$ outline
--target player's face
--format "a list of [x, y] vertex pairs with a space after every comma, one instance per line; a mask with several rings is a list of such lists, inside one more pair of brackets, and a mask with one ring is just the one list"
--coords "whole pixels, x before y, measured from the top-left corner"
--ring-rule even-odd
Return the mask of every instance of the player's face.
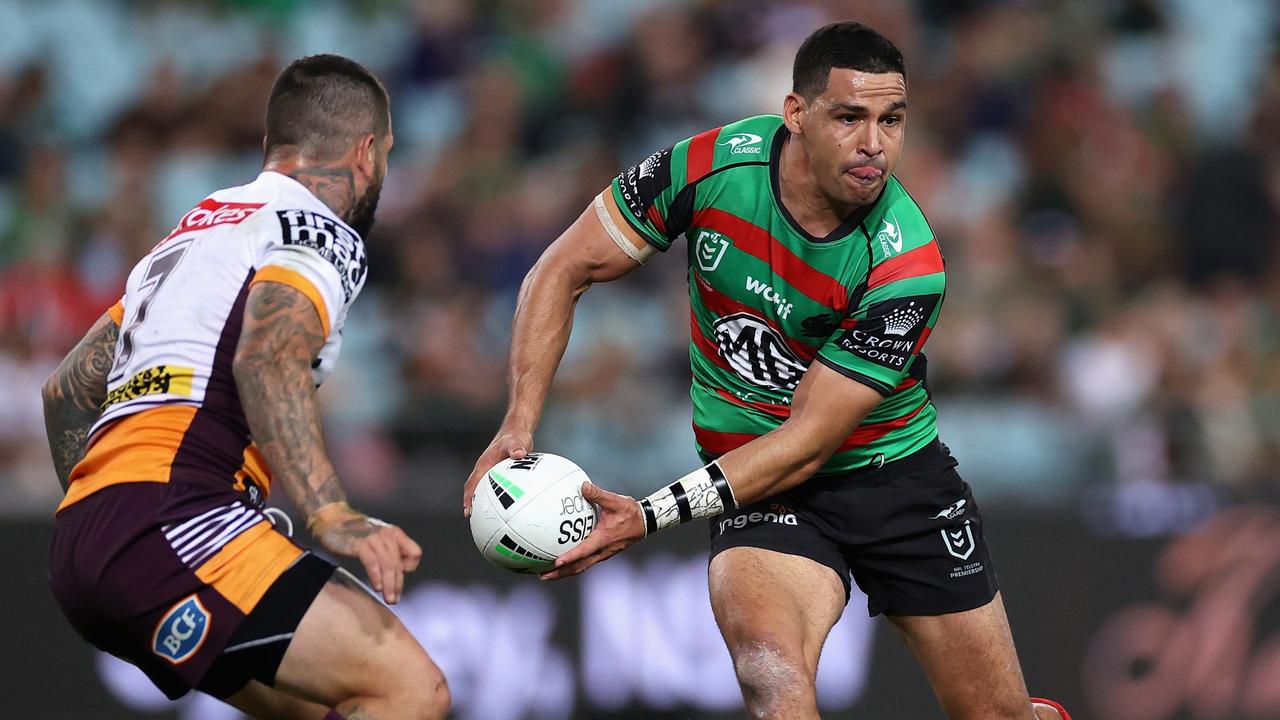
[[350, 213], [349, 225], [359, 233], [362, 238], [367, 238], [374, 224], [377, 207], [387, 168], [387, 158], [394, 141], [393, 137], [389, 131], [387, 137], [381, 142], [374, 140], [374, 166], [365, 191], [354, 203]]
[[832, 68], [825, 91], [808, 103], [804, 111], [802, 142], [819, 187], [828, 197], [844, 205], [861, 206], [874, 202], [879, 196], [890, 174], [894, 172], [902, 150], [906, 119], [906, 90], [904, 77], [898, 73], [866, 73], [852, 69]]

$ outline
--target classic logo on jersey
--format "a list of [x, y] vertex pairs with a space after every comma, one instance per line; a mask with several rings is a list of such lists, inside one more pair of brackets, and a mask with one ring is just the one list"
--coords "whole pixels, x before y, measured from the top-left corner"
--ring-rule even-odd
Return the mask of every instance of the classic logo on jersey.
[[747, 275], [746, 282], [746, 290], [758, 295], [768, 302], [774, 304], [779, 317], [786, 320], [794, 306], [771, 286]]
[[170, 394], [190, 397], [194, 375], [194, 368], [160, 365], [155, 367], [142, 370], [136, 373], [124, 383], [109, 391], [105, 400], [101, 407], [105, 410], [109, 406], [152, 394]]
[[197, 595], [193, 594], [173, 606], [159, 622], [153, 635], [152, 647], [154, 653], [175, 665], [183, 663], [198, 651], [206, 637], [210, 621], [210, 614], [200, 601]]
[[943, 538], [948, 553], [959, 560], [967, 560], [972, 554], [976, 546], [970, 521], [966, 521], [960, 526], [943, 528], [939, 531]]
[[730, 146], [730, 154], [758, 154], [762, 152], [763, 148], [761, 136], [750, 133], [742, 132], [732, 135], [717, 144], [723, 146]]
[[720, 354], [741, 377], [755, 385], [776, 390], [790, 390], [795, 388], [807, 368], [787, 345], [783, 337], [760, 318], [746, 313], [736, 313], [715, 321], [714, 332]]
[[881, 245], [883, 253], [888, 256], [901, 252], [903, 248], [903, 240], [900, 230], [900, 226], [897, 222], [896, 214], [890, 213], [892, 223], [887, 219], [882, 220], [883, 226], [881, 230], [877, 233], [876, 238]]
[[349, 302], [354, 292], [363, 281], [367, 270], [367, 261], [363, 241], [354, 233], [333, 219], [318, 213], [302, 210], [277, 211], [282, 230], [284, 244], [311, 248], [334, 266], [340, 276], [344, 294], [344, 300]]
[[207, 198], [183, 216], [177, 227], [173, 229], [165, 239], [167, 241], [183, 233], [199, 230], [205, 230], [219, 225], [238, 224], [262, 207], [263, 203], [224, 203]]
[[705, 272], [712, 272], [716, 269], [730, 244], [730, 240], [718, 232], [707, 230], [700, 230], [695, 246], [695, 255], [699, 268]]
[[965, 512], [965, 506], [968, 500], [962, 499], [942, 509], [929, 519], [941, 519], [952, 520], [961, 515]]
[[837, 344], [846, 351], [889, 369], [902, 370], [911, 357], [933, 311], [939, 299], [937, 295], [922, 295], [893, 299], [872, 305], [869, 309], [866, 318], [860, 320], [838, 340]]
[[618, 176], [619, 187], [625, 205], [637, 221], [644, 222], [646, 210], [652, 206], [659, 195], [671, 186], [670, 162], [671, 150], [669, 148], [654, 153], [639, 164], [624, 171]]

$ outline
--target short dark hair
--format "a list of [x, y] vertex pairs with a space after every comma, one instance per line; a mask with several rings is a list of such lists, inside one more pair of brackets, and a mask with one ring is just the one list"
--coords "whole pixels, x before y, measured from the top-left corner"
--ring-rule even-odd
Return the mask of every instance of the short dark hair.
[[900, 73], [906, 78], [905, 63], [901, 52], [892, 42], [875, 30], [858, 22], [847, 21], [829, 24], [815, 31], [802, 43], [795, 56], [793, 68], [793, 91], [810, 100], [823, 92], [826, 88], [830, 73], [833, 68], [851, 69], [869, 73]]
[[382, 139], [389, 131], [389, 96], [385, 87], [371, 71], [354, 61], [338, 55], [320, 54], [297, 59], [284, 69], [273, 85], [267, 105], [265, 150], [268, 156], [281, 147], [290, 146], [311, 158], [322, 162], [342, 156], [361, 136], [371, 133]]

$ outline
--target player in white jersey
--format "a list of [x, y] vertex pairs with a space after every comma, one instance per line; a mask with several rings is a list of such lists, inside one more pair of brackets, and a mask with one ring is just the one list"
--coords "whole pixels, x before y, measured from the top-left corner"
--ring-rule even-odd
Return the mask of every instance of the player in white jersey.
[[315, 393], [335, 363], [348, 310], [368, 272], [363, 237], [371, 227], [392, 141], [387, 91], [368, 70], [345, 58], [324, 54], [295, 61], [277, 79], [267, 106], [264, 171], [252, 183], [215, 192], [192, 209], [132, 270], [123, 299], [99, 320], [44, 387], [46, 422], [56, 469], [67, 492], [57, 512], [50, 571], [51, 588], [72, 625], [92, 644], [138, 665], [171, 699], [197, 688], [262, 718], [438, 718], [446, 713], [450, 699], [442, 673], [398, 620], [350, 576], [278, 532], [261, 509], [273, 481], [284, 487], [317, 541], [331, 553], [360, 559], [374, 588], [390, 604], [400, 599], [404, 573], [416, 568], [422, 551], [402, 530], [352, 509], [324, 449]]

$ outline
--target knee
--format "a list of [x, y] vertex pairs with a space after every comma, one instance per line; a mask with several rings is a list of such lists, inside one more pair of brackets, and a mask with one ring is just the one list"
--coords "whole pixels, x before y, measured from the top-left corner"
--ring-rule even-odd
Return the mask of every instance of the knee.
[[782, 711], [794, 709], [798, 705], [807, 705], [814, 702], [815, 678], [807, 667], [801, 652], [765, 641], [755, 641], [743, 645], [734, 655], [734, 667], [749, 711], [753, 717], [778, 717]]
[[403, 705], [408, 711], [405, 716], [416, 720], [439, 720], [447, 715], [451, 706], [451, 694], [446, 679], [432, 663], [426, 672], [407, 680], [402, 686], [409, 697], [404, 698]]

